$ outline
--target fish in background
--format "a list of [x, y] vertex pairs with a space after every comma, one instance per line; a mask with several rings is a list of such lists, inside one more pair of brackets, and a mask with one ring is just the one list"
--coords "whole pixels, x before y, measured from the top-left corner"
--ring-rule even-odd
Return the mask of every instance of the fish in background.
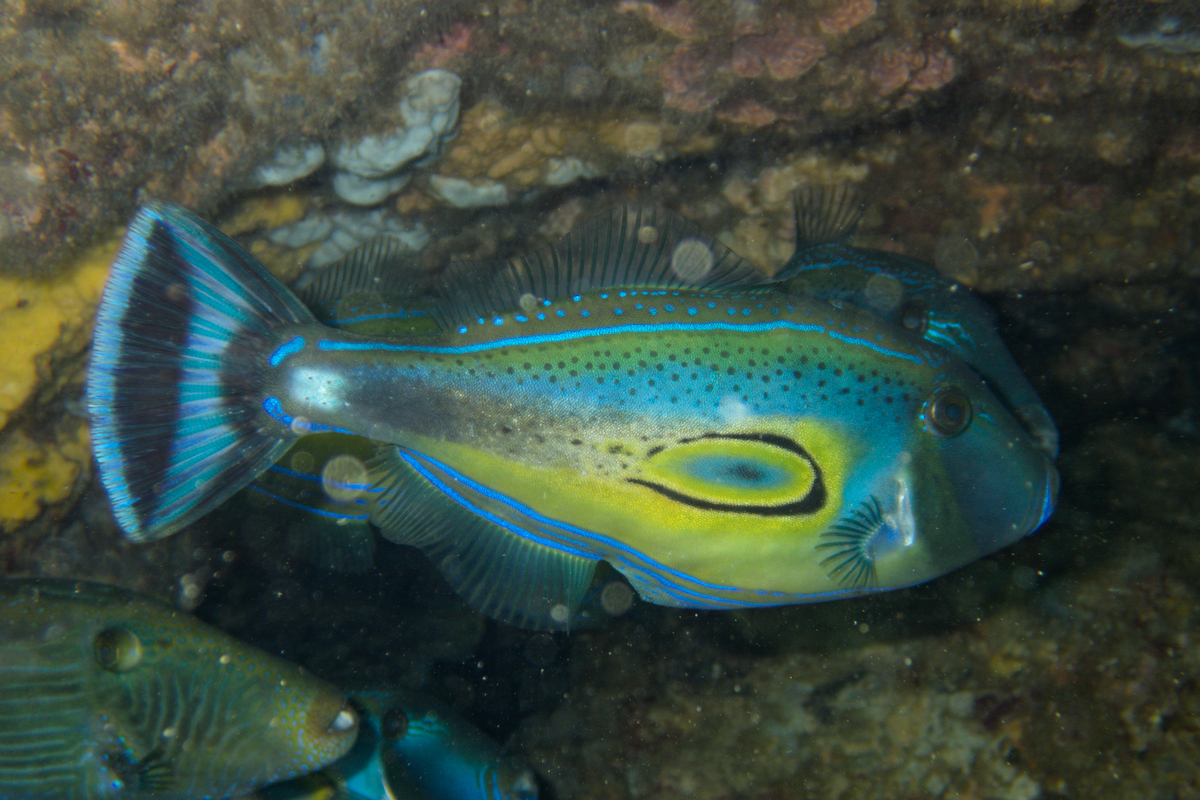
[[869, 311], [955, 354], [978, 372], [1051, 460], [1057, 457], [1060, 436], [1052, 418], [998, 334], [994, 314], [981, 299], [925, 261], [885, 251], [855, 247], [850, 244], [865, 207], [862, 198], [853, 189], [841, 188], [832, 191], [812, 190], [798, 193], [795, 198], [795, 252], [779, 274], [792, 292], [853, 305]]
[[469, 724], [446, 705], [414, 691], [379, 690], [352, 693], [352, 700], [359, 707], [363, 726], [357, 743], [346, 756], [318, 773], [262, 789], [258, 800], [538, 800], [538, 782], [533, 772], [520, 758], [506, 753], [501, 746]]
[[[744, 608], [850, 597], [922, 583], [1007, 545], [1041, 526], [1054, 507], [1059, 477], [1048, 457], [970, 366], [945, 349], [865, 310], [782, 293], [776, 284], [688, 221], [661, 208], [634, 204], [592, 220], [556, 244], [504, 262], [455, 265], [425, 307], [437, 332], [388, 334], [386, 316], [395, 278], [369, 260], [337, 269], [296, 297], [230, 238], [180, 207], [150, 202], [132, 220], [99, 308], [87, 390], [95, 456], [118, 523], [132, 541], [162, 537], [198, 519], [267, 470], [302, 436], [333, 431], [380, 442], [359, 489], [370, 521], [391, 541], [421, 548], [469, 605], [501, 621], [536, 630], [568, 630], [601, 560], [618, 570], [645, 601], [687, 608]], [[338, 296], [374, 294], [384, 301], [343, 314]]]
[[252, 648], [162, 602], [111, 586], [70, 580], [0, 579], [0, 798], [7, 800], [88, 800], [92, 798], [143, 798], [159, 800], [233, 797], [268, 783], [318, 770], [349, 751], [358, 731], [358, 716], [342, 692], [289, 663]]

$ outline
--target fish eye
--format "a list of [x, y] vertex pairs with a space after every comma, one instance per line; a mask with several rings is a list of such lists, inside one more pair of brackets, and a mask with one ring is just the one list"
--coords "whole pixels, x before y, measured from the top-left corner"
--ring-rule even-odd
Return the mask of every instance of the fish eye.
[[919, 336], [924, 335], [928, 328], [929, 322], [929, 311], [923, 304], [917, 301], [912, 301], [902, 307], [900, 313], [900, 322], [905, 329]]
[[927, 430], [938, 437], [952, 437], [961, 433], [969, 426], [972, 419], [972, 406], [969, 397], [958, 387], [944, 387], [932, 393], [925, 403], [923, 414]]
[[405, 736], [407, 732], [409, 721], [407, 716], [402, 708], [394, 708], [387, 711], [384, 715], [381, 724], [381, 729], [384, 736], [390, 738], [401, 738]]
[[94, 641], [94, 656], [98, 664], [105, 669], [114, 672], [123, 672], [131, 669], [139, 663], [143, 654], [139, 638], [132, 632], [119, 628], [110, 628], [99, 632]]

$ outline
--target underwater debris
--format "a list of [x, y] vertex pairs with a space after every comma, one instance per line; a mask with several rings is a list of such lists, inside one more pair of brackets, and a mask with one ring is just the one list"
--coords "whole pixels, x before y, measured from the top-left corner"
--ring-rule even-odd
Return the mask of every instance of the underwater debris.
[[308, 216], [298, 222], [276, 228], [268, 234], [270, 242], [295, 249], [318, 244], [305, 262], [311, 267], [320, 267], [334, 262], [358, 246], [379, 236], [395, 237], [406, 248], [415, 252], [423, 249], [429, 240], [429, 233], [421, 223], [413, 223], [398, 216], [387, 208], [371, 210], [346, 210]]
[[486, 179], [473, 181], [433, 174], [430, 178], [430, 187], [436, 195], [453, 206], [460, 208], [503, 205], [509, 201], [508, 191], [504, 184]]
[[267, 161], [255, 169], [251, 176], [251, 186], [284, 186], [311, 174], [323, 165], [325, 160], [325, 151], [322, 145], [317, 142], [302, 146], [293, 146], [281, 148]]
[[1152, 11], [1139, 20], [1135, 20], [1117, 34], [1117, 40], [1128, 47], [1152, 49], [1174, 54], [1200, 53], [1200, 11], [1193, 5], [1180, 2], [1168, 2], [1161, 4], [1148, 4], [1146, 8]]
[[355, 142], [344, 143], [333, 152], [330, 162], [340, 171], [335, 175], [334, 189], [343, 200], [359, 205], [372, 205], [399, 191], [407, 181], [407, 177], [395, 175], [401, 168], [422, 157], [440, 152], [441, 145], [451, 134], [458, 117], [461, 78], [445, 70], [435, 69], [421, 73], [406, 81], [404, 94], [398, 106], [399, 124], [389, 133], [366, 136]]

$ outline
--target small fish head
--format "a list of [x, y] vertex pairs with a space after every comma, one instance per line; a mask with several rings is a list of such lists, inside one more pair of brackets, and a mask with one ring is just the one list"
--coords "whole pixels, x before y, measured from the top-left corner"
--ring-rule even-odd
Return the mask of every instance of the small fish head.
[[880, 525], [869, 553], [881, 587], [898, 587], [930, 580], [1012, 544], [1039, 527], [1054, 510], [1059, 483], [1058, 473], [1042, 448], [970, 369], [951, 363], [926, 396], [916, 420], [912, 448], [902, 452], [873, 493], [879, 508], [869, 516]]
[[152, 795], [226, 797], [246, 793], [264, 784], [309, 773], [331, 763], [349, 750], [358, 731], [358, 714], [347, 702], [344, 694], [296, 666], [265, 654], [205, 625], [190, 616], [153, 601], [139, 599], [94, 620], [90, 646], [98, 714], [110, 736], [122, 742], [122, 783]]

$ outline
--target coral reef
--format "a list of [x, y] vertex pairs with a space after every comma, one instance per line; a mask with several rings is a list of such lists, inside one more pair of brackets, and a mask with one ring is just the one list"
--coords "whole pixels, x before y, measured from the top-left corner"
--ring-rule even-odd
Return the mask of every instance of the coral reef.
[[[416, 4], [407, 0], [134, 4], [95, 0], [0, 3], [0, 426], [0, 572], [100, 579], [166, 597], [245, 637], [345, 680], [423, 683], [530, 757], [558, 798], [587, 797], [1194, 797], [1200, 794], [1200, 687], [1196, 479], [1200, 448], [1200, 121], [1194, 10], [1189, 3], [1115, 0], [803, 0], [646, 0]], [[378, 234], [396, 237], [413, 253], [414, 285], [454, 260], [505, 257], [561, 236], [618, 201], [646, 199], [677, 209], [770, 274], [793, 251], [793, 193], [807, 186], [859, 186], [868, 200], [855, 242], [924, 259], [984, 296], [997, 310], [1003, 336], [1063, 430], [1062, 506], [1046, 528], [1021, 545], [928, 586], [858, 602], [751, 612], [689, 613], [638, 605], [608, 627], [556, 638], [483, 623], [410, 551], [379, 541], [372, 571], [351, 577], [308, 565], [289, 541], [293, 517], [241, 499], [162, 542], [136, 546], [121, 538], [92, 474], [80, 392], [93, 312], [121, 224], [141, 197], [172, 199], [214, 219], [285, 281], [334, 261]]]
[[358, 205], [375, 205], [401, 189], [407, 182], [407, 176], [395, 174], [403, 167], [419, 158], [435, 155], [450, 135], [458, 117], [460, 78], [452, 73], [435, 69], [420, 73], [406, 81], [398, 108], [398, 124], [389, 133], [369, 136], [340, 145], [330, 159], [338, 171], [334, 176], [333, 188], [337, 195], [348, 202]]

